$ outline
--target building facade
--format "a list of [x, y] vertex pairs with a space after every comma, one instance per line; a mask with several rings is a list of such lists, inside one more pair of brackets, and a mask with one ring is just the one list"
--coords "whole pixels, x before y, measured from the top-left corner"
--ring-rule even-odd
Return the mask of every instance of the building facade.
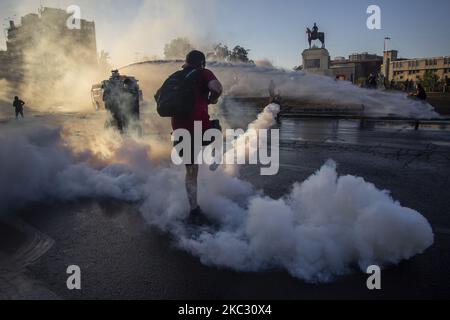
[[67, 20], [72, 16], [65, 11], [66, 10], [43, 7], [39, 9], [39, 14], [28, 14], [21, 18], [21, 25], [16, 25], [14, 21], [10, 21], [9, 27], [7, 33], [6, 51], [0, 51], [0, 78], [5, 78], [9, 80], [18, 81], [22, 80], [27, 72], [27, 68], [41, 67], [42, 70], [51, 70], [53, 65], [64, 58], [64, 63], [70, 62], [73, 65], [78, 63], [84, 65], [97, 65], [97, 51], [95, 27], [95, 23], [84, 20], [80, 20], [80, 29], [69, 29], [67, 26]]
[[381, 70], [381, 66], [383, 62], [383, 57], [374, 54], [364, 53], [358, 54], [352, 54], [346, 59], [343, 57], [339, 57], [332, 60], [330, 68], [335, 78], [341, 80], [349, 81], [355, 84], [364, 82], [368, 79], [370, 75], [375, 75], [379, 74]]
[[384, 53], [383, 73], [387, 81], [402, 82], [411, 81], [415, 83], [423, 80], [426, 73], [429, 72], [437, 76], [438, 80], [442, 80], [450, 78], [450, 56], [426, 58], [406, 59], [402, 59], [398, 58], [398, 52], [394, 50]]

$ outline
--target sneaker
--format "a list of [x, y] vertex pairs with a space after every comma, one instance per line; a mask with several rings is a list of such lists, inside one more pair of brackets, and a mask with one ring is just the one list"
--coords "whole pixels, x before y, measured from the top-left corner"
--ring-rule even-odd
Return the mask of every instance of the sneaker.
[[210, 171], [214, 172], [218, 169], [220, 165], [216, 163], [214, 163], [210, 165], [209, 168]]
[[191, 224], [201, 226], [208, 226], [212, 224], [210, 220], [207, 218], [199, 206], [197, 208], [191, 211], [189, 216], [188, 219], [188, 223]]

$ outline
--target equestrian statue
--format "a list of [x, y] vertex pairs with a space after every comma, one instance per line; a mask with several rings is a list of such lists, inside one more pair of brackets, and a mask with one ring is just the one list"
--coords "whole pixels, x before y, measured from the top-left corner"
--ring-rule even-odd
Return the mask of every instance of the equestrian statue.
[[325, 48], [325, 33], [321, 32], [319, 32], [319, 29], [316, 23], [314, 23], [312, 30], [309, 28], [308, 27], [306, 32], [308, 35], [309, 48], [311, 49], [312, 41], [315, 40], [319, 40], [322, 44], [322, 48]]

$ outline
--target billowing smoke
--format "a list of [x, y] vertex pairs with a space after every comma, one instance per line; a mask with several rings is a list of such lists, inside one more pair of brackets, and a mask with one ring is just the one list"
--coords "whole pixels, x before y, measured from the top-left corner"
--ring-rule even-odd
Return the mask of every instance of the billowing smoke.
[[[275, 268], [285, 268], [292, 276], [314, 282], [326, 282], [350, 272], [353, 265], [357, 264], [364, 272], [369, 265], [385, 266], [398, 263], [424, 251], [433, 244], [434, 238], [431, 227], [425, 218], [418, 212], [402, 206], [392, 199], [388, 191], [379, 190], [372, 184], [359, 177], [349, 176], [338, 177], [336, 162], [329, 160], [324, 166], [304, 182], [295, 183], [290, 193], [280, 199], [274, 199], [256, 192], [251, 185], [236, 178], [237, 170], [230, 170], [228, 165], [224, 171], [213, 173], [206, 170], [201, 172], [200, 185], [205, 187], [200, 190], [200, 203], [212, 219], [220, 222], [220, 229], [212, 232], [204, 232], [197, 237], [184, 236], [179, 239], [181, 247], [200, 257], [202, 262], [208, 265], [223, 266], [242, 271], [257, 271]], [[274, 125], [279, 106], [272, 104], [267, 107], [249, 127], [260, 129], [269, 128]], [[245, 142], [245, 134], [236, 140], [235, 146]]]
[[6, 56], [10, 58], [9, 73], [0, 75], [10, 81], [9, 85], [14, 88], [14, 92], [26, 102], [28, 107], [40, 111], [52, 111], [56, 110], [69, 111], [83, 111], [93, 109], [90, 94], [92, 85], [97, 83], [107, 75], [106, 70], [99, 68], [98, 63], [94, 26], [84, 20], [72, 29], [68, 28], [67, 24], [71, 15], [65, 11], [68, 6], [57, 9], [41, 7], [41, 12], [37, 13], [38, 7], [34, 1], [19, 1], [13, 4], [6, 4], [9, 13], [22, 17], [19, 21], [15, 19], [15, 25], [8, 31], [9, 37], [8, 41], [15, 44], [9, 46]]
[[24, 50], [24, 59], [22, 67], [24, 71], [24, 80], [21, 84], [19, 92], [28, 105], [39, 111], [81, 111], [92, 110], [92, 103], [90, 93], [92, 85], [105, 78], [107, 74], [105, 70], [98, 68], [96, 52], [82, 45], [74, 45], [74, 39], [60, 35], [57, 27], [54, 31], [50, 28], [38, 38], [33, 45]]
[[[74, 152], [63, 138], [64, 133], [56, 128], [25, 126], [18, 128], [6, 128], [0, 138], [0, 213], [5, 214], [35, 202], [60, 201], [79, 201], [83, 199], [113, 199], [136, 204], [147, 222], [173, 234], [179, 247], [199, 257], [203, 263], [243, 271], [257, 271], [283, 268], [294, 276], [311, 282], [330, 281], [336, 277], [350, 272], [356, 264], [363, 269], [370, 264], [386, 266], [398, 263], [421, 253], [433, 244], [433, 232], [427, 220], [414, 210], [403, 207], [391, 198], [388, 191], [378, 190], [374, 185], [354, 176], [338, 176], [334, 162], [330, 161], [307, 180], [294, 184], [290, 193], [279, 199], [274, 199], [255, 189], [252, 184], [222, 170], [213, 173], [203, 167], [200, 176], [200, 204], [210, 218], [218, 222], [218, 229], [189, 226], [183, 221], [188, 214], [188, 203], [183, 184], [184, 169], [161, 161], [151, 142], [123, 139], [114, 145], [105, 147], [111, 152], [98, 153], [98, 149]], [[274, 107], [270, 106], [254, 124], [259, 128], [272, 125], [276, 111]]]
[[278, 93], [284, 98], [292, 98], [301, 102], [305, 105], [318, 103], [324, 105], [333, 106], [362, 107], [362, 114], [373, 115], [399, 115], [409, 117], [427, 118], [438, 117], [432, 106], [426, 103], [408, 98], [402, 93], [393, 93], [359, 88], [348, 82], [335, 80], [329, 77], [308, 74], [301, 72], [286, 71], [273, 68], [263, 68], [250, 65], [243, 65], [239, 66], [219, 63], [211, 64], [211, 68], [217, 72], [229, 90], [228, 94], [232, 96], [245, 97], [259, 97], [267, 95], [267, 91], [270, 81], [274, 82]]
[[8, 101], [12, 101], [11, 90], [11, 88], [9, 82], [4, 79], [0, 79], [0, 101], [6, 102]]
[[[259, 98], [268, 96], [268, 89], [272, 80], [278, 93], [286, 100], [293, 100], [302, 105], [309, 107], [319, 104], [319, 105], [348, 107], [350, 109], [360, 110], [361, 114], [380, 116], [400, 116], [416, 118], [434, 118], [439, 117], [432, 106], [424, 102], [408, 98], [405, 94], [400, 92], [396, 93], [360, 88], [346, 81], [336, 81], [329, 77], [320, 76], [297, 72], [283, 70], [270, 67], [261, 67], [249, 64], [236, 64], [212, 62], [207, 65], [218, 77], [226, 89], [225, 96], [244, 98]], [[124, 68], [123, 72], [134, 75], [141, 80], [143, 91], [151, 93], [156, 92], [162, 82], [166, 79], [168, 75], [180, 68], [181, 62], [156, 62], [155, 63], [141, 64]]]
[[[9, 128], [0, 136], [1, 163], [4, 167], [0, 173], [1, 190], [0, 214], [5, 214], [13, 210], [30, 205], [35, 202], [43, 202], [51, 200], [62, 201], [80, 200], [86, 198], [99, 199], [104, 198], [120, 200], [127, 202], [137, 202], [147, 197], [146, 186], [150, 178], [155, 182], [158, 176], [163, 180], [174, 180], [177, 175], [177, 170], [170, 170], [166, 168], [158, 168], [156, 161], [152, 161], [151, 147], [146, 144], [140, 144], [128, 139], [121, 141], [119, 145], [107, 145], [108, 141], [100, 141], [110, 152], [103, 152], [95, 147], [95, 142], [91, 146], [93, 150], [86, 150], [82, 152], [73, 152], [62, 138], [64, 133], [59, 129], [43, 126], [28, 125], [15, 128]], [[118, 136], [104, 136], [105, 140], [111, 140]]]
[[259, 67], [268, 68], [274, 68], [273, 62], [267, 59], [260, 59], [255, 61], [255, 65]]
[[[227, 146], [227, 151], [224, 156], [225, 160], [229, 157], [232, 159], [236, 157], [237, 153], [242, 152], [247, 159], [257, 156], [258, 150], [258, 139], [260, 144], [261, 145], [269, 145], [268, 141], [268, 137], [261, 136], [258, 138], [256, 132], [262, 129], [266, 129], [270, 128], [276, 124], [276, 118], [280, 111], [280, 105], [273, 103], [271, 103], [258, 115], [256, 120], [250, 123], [246, 132], [236, 137], [231, 146]], [[226, 173], [232, 176], [237, 176], [239, 172], [239, 168], [237, 165], [225, 164], [220, 168], [228, 172]], [[279, 158], [275, 160], [279, 163]]]
[[[275, 268], [285, 268], [293, 276], [313, 282], [329, 281], [340, 275], [348, 274], [356, 263], [364, 272], [369, 265], [385, 266], [398, 263], [424, 251], [433, 244], [433, 232], [426, 219], [416, 211], [403, 207], [391, 198], [388, 191], [380, 191], [372, 184], [359, 177], [349, 176], [339, 177], [336, 171], [336, 164], [330, 161], [304, 182], [295, 184], [290, 194], [278, 200], [255, 193], [247, 198], [245, 204], [239, 205], [241, 196], [236, 190], [249, 194], [246, 184], [228, 180], [228, 185], [217, 187], [212, 190], [204, 189], [202, 205], [215, 217], [221, 221], [221, 229], [216, 232], [205, 232], [196, 238], [185, 237], [181, 239], [181, 246], [199, 256], [202, 262], [208, 265], [223, 266], [242, 271], [257, 271]], [[208, 177], [203, 181], [208, 186]]]

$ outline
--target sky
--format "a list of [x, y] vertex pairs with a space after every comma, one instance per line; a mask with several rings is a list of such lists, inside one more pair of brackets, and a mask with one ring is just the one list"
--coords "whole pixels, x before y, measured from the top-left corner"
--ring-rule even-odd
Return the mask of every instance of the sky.
[[[164, 44], [177, 37], [189, 37], [196, 46], [206, 46], [220, 41], [231, 47], [238, 44], [251, 50], [250, 55], [253, 60], [269, 59], [274, 65], [290, 69], [301, 64], [301, 52], [308, 47], [305, 30], [316, 22], [322, 32], [326, 33], [326, 47], [332, 57], [347, 56], [352, 53], [365, 52], [382, 54], [385, 36], [392, 37], [388, 48], [399, 50], [400, 56], [409, 58], [450, 55], [450, 0], [430, 0], [426, 1], [412, 0], [308, 0], [136, 0], [121, 1], [117, 0], [21, 0], [0, 0], [0, 18], [4, 29], [12, 17], [18, 24], [21, 16], [31, 12], [36, 12], [40, 5], [63, 8], [73, 4], [80, 6], [82, 18], [96, 21], [98, 50], [104, 50], [110, 53], [114, 64], [118, 66], [133, 62], [139, 56], [162, 57]], [[369, 5], [378, 5], [381, 10], [381, 30], [369, 30], [365, 24], [369, 15], [366, 11]], [[0, 48], [5, 49], [5, 33], [0, 34]]]

